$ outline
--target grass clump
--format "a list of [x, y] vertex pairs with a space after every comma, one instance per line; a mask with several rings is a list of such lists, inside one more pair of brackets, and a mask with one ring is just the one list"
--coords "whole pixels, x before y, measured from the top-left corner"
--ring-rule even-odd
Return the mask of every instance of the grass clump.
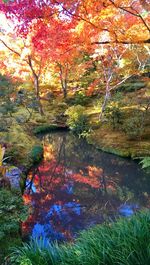
[[[46, 244], [46, 245], [33, 242], [26, 244], [22, 247], [14, 250], [11, 256], [12, 264], [19, 265], [26, 264], [35, 265], [106, 265], [150, 265], [150, 239], [149, 235], [150, 231], [150, 211], [146, 211], [137, 214], [129, 219], [121, 219], [114, 223], [109, 223], [95, 226], [95, 227], [81, 233], [78, 239], [74, 243], [70, 244], [56, 245]], [[15, 263], [12, 261], [15, 260]]]

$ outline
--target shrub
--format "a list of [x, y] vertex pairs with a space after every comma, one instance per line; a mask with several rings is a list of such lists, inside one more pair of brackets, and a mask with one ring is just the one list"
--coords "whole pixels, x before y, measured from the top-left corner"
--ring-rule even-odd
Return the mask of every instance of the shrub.
[[138, 116], [136, 113], [136, 116], [130, 118], [125, 121], [123, 125], [123, 131], [125, 132], [129, 139], [134, 140], [138, 138], [142, 138], [141, 137], [144, 132], [144, 125], [142, 120], [142, 116], [139, 114]]
[[80, 135], [84, 133], [85, 132], [89, 131], [90, 128], [89, 127], [87, 116], [85, 113], [85, 108], [82, 106], [79, 105], [75, 106], [69, 107], [65, 113], [67, 116], [68, 114], [67, 123], [67, 124], [72, 131], [78, 135]]
[[23, 202], [22, 197], [20, 192], [16, 191], [12, 191], [5, 189], [0, 189], [0, 261], [1, 261], [4, 255], [8, 254], [9, 248], [11, 246], [15, 246], [13, 245], [20, 242], [19, 238], [20, 238], [19, 234], [20, 226], [20, 222], [25, 220], [27, 217], [27, 207], [23, 205]]
[[121, 92], [117, 92], [110, 98], [105, 110], [105, 116], [108, 120], [114, 129], [121, 127], [121, 126], [123, 123], [124, 114], [121, 108], [123, 107], [123, 96]]
[[117, 106], [108, 106], [105, 112], [106, 117], [107, 117], [111, 124], [113, 128], [114, 129], [115, 129], [121, 126], [123, 122], [123, 113], [119, 107]]
[[82, 106], [86, 105], [89, 101], [89, 97], [87, 97], [83, 91], [78, 91], [75, 93], [74, 104], [78, 105], [82, 105]]

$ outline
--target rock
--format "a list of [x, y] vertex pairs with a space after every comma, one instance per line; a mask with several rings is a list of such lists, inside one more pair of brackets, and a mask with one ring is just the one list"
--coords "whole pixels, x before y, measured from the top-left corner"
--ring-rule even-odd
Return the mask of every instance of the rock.
[[6, 178], [8, 178], [10, 182], [11, 188], [20, 189], [20, 184], [21, 174], [22, 172], [19, 168], [15, 167], [10, 167], [6, 172]]

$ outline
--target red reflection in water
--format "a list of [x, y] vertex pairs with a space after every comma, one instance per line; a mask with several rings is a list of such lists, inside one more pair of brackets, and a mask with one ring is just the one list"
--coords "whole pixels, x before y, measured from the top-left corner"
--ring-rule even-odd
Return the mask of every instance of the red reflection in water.
[[[102, 193], [106, 195], [109, 188], [113, 193], [116, 189], [116, 184], [108, 177], [104, 175], [103, 169], [94, 165], [87, 165], [83, 168], [76, 169], [65, 166], [65, 153], [63, 147], [63, 141], [56, 155], [56, 153], [52, 144], [46, 144], [44, 147], [44, 158], [38, 168], [34, 169], [29, 173], [26, 185], [27, 186], [26, 191], [23, 197], [25, 202], [29, 207], [30, 215], [27, 221], [22, 224], [22, 229], [23, 235], [34, 234], [51, 238], [52, 240], [56, 239], [61, 240], [71, 240], [75, 233], [84, 228], [89, 219], [90, 215], [92, 219], [94, 214], [100, 223], [101, 220], [100, 211], [103, 202]], [[111, 208], [113, 207], [109, 203], [105, 203], [105, 208], [107, 204]], [[95, 210], [97, 206], [97, 211], [95, 214]], [[98, 195], [94, 195], [96, 191]], [[115, 208], [117, 204], [115, 200]], [[91, 207], [95, 207], [95, 209], [91, 209]]]

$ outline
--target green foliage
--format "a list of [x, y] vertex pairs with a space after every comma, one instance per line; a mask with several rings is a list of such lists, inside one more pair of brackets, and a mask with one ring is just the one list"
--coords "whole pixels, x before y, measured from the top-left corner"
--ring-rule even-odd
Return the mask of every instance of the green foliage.
[[2, 117], [0, 117], [0, 132], [7, 132], [8, 130], [8, 125], [6, 119], [5, 119]]
[[142, 168], [146, 169], [144, 168], [146, 168], [150, 169], [150, 157], [146, 157], [142, 158], [142, 159], [140, 163], [142, 164]]
[[27, 217], [27, 207], [23, 205], [23, 202], [21, 194], [17, 191], [12, 191], [4, 189], [1, 189], [0, 192], [0, 251], [0, 260], [1, 260], [3, 256], [7, 254], [9, 250], [9, 247], [13, 245], [15, 241], [16, 242], [20, 243], [19, 236], [20, 222], [25, 220]]
[[84, 91], [77, 91], [74, 96], [74, 104], [77, 105], [82, 105], [82, 106], [86, 105], [89, 101], [89, 97], [86, 96]]
[[59, 125], [53, 124], [49, 124], [51, 125], [46, 124], [44, 125], [38, 126], [34, 129], [33, 133], [34, 131], [34, 134], [37, 134], [49, 132], [57, 130], [61, 129], [63, 129], [58, 126]]
[[129, 219], [121, 219], [116, 222], [99, 225], [95, 226], [95, 227], [81, 233], [79, 237], [74, 244], [66, 244], [58, 246], [57, 244], [44, 246], [44, 244], [40, 244], [35, 245], [35, 242], [31, 242], [29, 245], [25, 244], [22, 248], [16, 248], [11, 255], [11, 259], [16, 261], [11, 263], [14, 265], [30, 264], [35, 265], [102, 265], [149, 265], [150, 263], [150, 239], [149, 235], [150, 231], [150, 211], [146, 211], [137, 214], [133, 216]]
[[16, 95], [16, 98], [15, 103], [17, 107], [23, 107], [25, 111], [26, 109], [26, 113], [25, 115], [23, 114], [16, 117], [16, 120], [19, 124], [24, 123], [30, 120], [32, 116], [33, 112], [38, 112], [39, 106], [39, 102], [38, 102], [34, 92], [28, 91], [27, 92], [24, 88], [20, 88]]
[[[13, 116], [19, 124], [24, 123], [31, 119], [33, 111], [38, 111], [38, 104], [39, 104], [36, 98], [35, 93], [28, 91], [27, 91], [19, 86], [18, 87], [18, 83], [13, 84], [11, 79], [5, 76], [0, 75], [0, 88], [1, 86], [0, 93], [0, 107], [1, 121], [5, 119], [5, 121], [8, 114], [11, 118]], [[20, 107], [27, 111], [23, 114], [18, 114], [17, 116], [13, 115], [13, 114], [17, 112]], [[2, 126], [2, 130], [4, 131], [6, 126]]]
[[11, 114], [16, 112], [16, 106], [12, 101], [11, 103], [10, 99], [6, 99], [5, 102], [2, 103], [0, 107], [0, 113], [4, 115], [10, 114], [11, 116]]
[[14, 103], [11, 99], [11, 97], [15, 91], [14, 86], [12, 83], [11, 79], [7, 77], [0, 74], [0, 104], [0, 113], [3, 115], [5, 115], [13, 113], [16, 111], [16, 107]]
[[1, 241], [5, 235], [17, 232], [19, 228], [19, 222], [25, 220], [27, 216], [27, 210], [25, 206], [23, 205], [23, 201], [21, 195], [18, 191], [13, 191], [2, 189], [1, 188], [0, 195], [0, 239]]
[[17, 94], [17, 97], [15, 102], [18, 106], [22, 106], [21, 105], [25, 107], [27, 109], [32, 109], [36, 111], [38, 111], [38, 103], [34, 92], [28, 91], [27, 92], [24, 88], [20, 88], [20, 89]]
[[131, 82], [129, 82], [129, 81], [123, 84], [122, 84], [118, 87], [119, 91], [129, 92], [133, 92], [140, 89], [145, 87], [145, 82], [135, 80]]
[[58, 257], [59, 253], [59, 248], [56, 243], [55, 246], [47, 242], [46, 246], [48, 247], [46, 249], [45, 244], [45, 239], [42, 239], [42, 238], [37, 241], [38, 240], [33, 240], [28, 244], [24, 243], [23, 246], [23, 247], [13, 249], [13, 252], [10, 258], [11, 262], [11, 264], [16, 265], [53, 265], [57, 264], [56, 261]]
[[3, 97], [9, 95], [12, 91], [13, 93], [13, 88], [11, 79], [4, 75], [1, 75], [0, 73], [0, 86], [1, 88], [0, 93], [0, 97]]
[[80, 135], [84, 133], [89, 131], [90, 128], [88, 122], [87, 115], [85, 113], [85, 108], [82, 106], [79, 105], [75, 106], [69, 107], [65, 113], [67, 116], [68, 114], [67, 123], [67, 124], [72, 131], [78, 135]]
[[131, 116], [131, 117], [124, 121], [123, 128], [124, 132], [125, 132], [129, 139], [134, 140], [138, 139], [136, 138], [141, 138], [141, 137], [144, 132], [144, 130], [143, 117], [141, 113], [137, 114], [134, 115], [136, 116]]
[[114, 105], [115, 106], [108, 106], [105, 111], [105, 116], [109, 118], [108, 119], [110, 122], [114, 130], [115, 129], [117, 128], [117, 129], [122, 125], [123, 121], [123, 113], [119, 107]]
[[105, 113], [105, 115], [108, 120], [111, 124], [114, 130], [115, 129], [121, 128], [121, 126], [123, 123], [123, 117], [124, 119], [123, 111], [121, 109], [123, 102], [122, 104], [122, 100], [123, 98], [122, 93], [118, 92], [111, 98], [111, 99], [109, 103], [106, 108]]
[[39, 145], [35, 146], [32, 148], [30, 155], [31, 160], [32, 158], [33, 163], [39, 163], [43, 156], [43, 147]]

